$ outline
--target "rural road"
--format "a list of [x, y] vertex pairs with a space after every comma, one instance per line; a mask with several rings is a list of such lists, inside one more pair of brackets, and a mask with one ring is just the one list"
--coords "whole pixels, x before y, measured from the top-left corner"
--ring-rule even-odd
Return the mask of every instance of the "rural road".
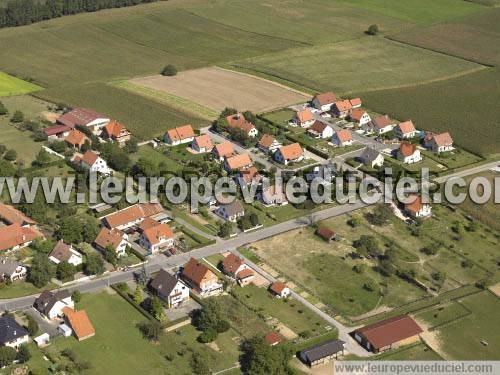
[[460, 171], [447, 175], [439, 177], [434, 179], [434, 182], [439, 183], [441, 184], [451, 178], [464, 177], [482, 172], [491, 169], [495, 167], [500, 166], [500, 160], [498, 161], [492, 162]]

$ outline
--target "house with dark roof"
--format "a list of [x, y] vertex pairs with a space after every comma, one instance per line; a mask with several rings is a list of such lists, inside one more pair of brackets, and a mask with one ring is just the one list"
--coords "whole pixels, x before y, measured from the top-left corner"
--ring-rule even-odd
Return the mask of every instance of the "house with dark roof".
[[245, 212], [243, 205], [239, 200], [235, 199], [230, 203], [225, 204], [221, 204], [215, 211], [216, 214], [227, 221], [236, 222], [238, 221], [238, 219], [244, 216]]
[[151, 281], [149, 286], [159, 298], [166, 302], [169, 308], [179, 306], [185, 301], [189, 300], [189, 289], [186, 284], [163, 269], [160, 270]]
[[71, 264], [75, 266], [82, 264], [83, 260], [83, 256], [70, 245], [66, 244], [63, 240], [59, 240], [56, 244], [53, 249], [49, 254], [49, 258], [53, 263], [58, 264], [61, 262], [66, 262]]
[[409, 316], [405, 315], [401, 315], [384, 320], [355, 330], [353, 334], [354, 339], [362, 346], [368, 350], [377, 353], [403, 345], [409, 344], [419, 340], [419, 336], [423, 331], [419, 325]]
[[74, 308], [74, 302], [70, 293], [68, 290], [61, 290], [53, 292], [45, 289], [35, 301], [34, 304], [35, 309], [45, 316], [51, 320], [63, 316], [63, 309], [66, 307]]
[[0, 282], [3, 282], [7, 280], [14, 281], [26, 278], [27, 272], [27, 267], [21, 263], [15, 260], [6, 257], [2, 257], [0, 260]]
[[57, 123], [68, 127], [73, 129], [77, 126], [83, 126], [89, 128], [95, 135], [99, 135], [104, 127], [110, 122], [110, 119], [103, 115], [91, 109], [87, 108], [76, 108], [64, 114], [57, 119]]
[[359, 157], [360, 161], [365, 165], [367, 165], [373, 168], [382, 166], [384, 163], [384, 156], [379, 152], [372, 148], [368, 147], [366, 147], [363, 151], [361, 155]]
[[309, 135], [314, 138], [318, 139], [322, 139], [331, 138], [334, 132], [333, 128], [327, 124], [323, 122], [316, 120], [312, 126], [307, 130], [308, 135]]
[[344, 356], [345, 342], [341, 340], [332, 340], [311, 347], [303, 350], [299, 352], [298, 356], [301, 361], [311, 367], [321, 364], [333, 359], [338, 359], [339, 356]]
[[5, 346], [17, 349], [20, 345], [28, 343], [29, 338], [27, 330], [19, 324], [18, 324], [14, 318], [8, 315], [3, 315], [5, 316], [0, 317], [0, 346]]
[[69, 133], [69, 132], [73, 129], [65, 125], [54, 125], [56, 126], [52, 126], [42, 129], [42, 132], [46, 135], [48, 140], [55, 140], [65, 138]]

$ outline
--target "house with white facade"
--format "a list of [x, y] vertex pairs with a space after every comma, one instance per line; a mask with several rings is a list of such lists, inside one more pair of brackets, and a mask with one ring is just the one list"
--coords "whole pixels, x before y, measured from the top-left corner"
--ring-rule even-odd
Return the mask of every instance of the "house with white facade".
[[202, 297], [207, 297], [217, 295], [223, 292], [223, 285], [219, 281], [217, 275], [204, 264], [194, 258], [190, 258], [190, 259], [183, 268], [181, 274], [181, 278]]
[[397, 152], [397, 159], [401, 161], [406, 164], [410, 164], [417, 163], [423, 160], [420, 151], [417, 146], [408, 142], [402, 142], [398, 151]]
[[52, 251], [49, 254], [49, 258], [53, 263], [58, 264], [61, 262], [66, 262], [75, 266], [77, 266], [83, 263], [83, 256], [79, 252], [74, 249], [72, 245], [65, 244], [63, 240], [59, 240], [56, 244]]
[[277, 298], [286, 298], [290, 296], [291, 295], [291, 291], [290, 290], [284, 283], [280, 281], [275, 281], [277, 282], [272, 283], [269, 289], [273, 295]]
[[61, 290], [53, 292], [45, 289], [35, 301], [34, 304], [35, 309], [39, 311], [43, 315], [50, 320], [60, 317], [64, 316], [63, 310], [66, 306], [74, 310], [74, 302], [70, 293], [68, 290]]
[[303, 161], [304, 157], [304, 152], [302, 148], [299, 143], [295, 143], [280, 147], [274, 154], [274, 159], [278, 162], [282, 164], [287, 165], [290, 163]]
[[264, 134], [258, 143], [257, 146], [262, 152], [266, 154], [273, 153], [280, 147], [282, 146], [280, 142], [273, 136], [269, 134]]
[[111, 229], [103, 227], [94, 241], [94, 245], [101, 251], [105, 251], [109, 247], [114, 249], [118, 257], [126, 256], [126, 249], [128, 245], [128, 234], [116, 228]]
[[282, 188], [277, 190], [275, 185], [271, 184], [267, 189], [263, 189], [258, 195], [258, 198], [261, 203], [268, 207], [275, 206], [282, 206], [288, 204], [288, 200], [287, 199], [286, 194]]
[[332, 110], [336, 117], [343, 118], [348, 117], [351, 112], [353, 108], [352, 103], [348, 100], [338, 100], [333, 104], [332, 109]]
[[160, 269], [160, 270], [151, 281], [149, 286], [160, 299], [166, 302], [168, 308], [173, 308], [181, 305], [190, 298], [189, 291], [189, 287], [185, 283], [169, 273], [164, 269]]
[[293, 119], [295, 123], [303, 128], [308, 128], [315, 122], [314, 117], [314, 116], [311, 110], [307, 109], [304, 110], [296, 112], [294, 119]]
[[394, 128], [394, 132], [396, 136], [400, 139], [409, 139], [414, 137], [417, 135], [417, 131], [412, 121], [413, 120], [407, 120], [407, 121], [400, 123]]
[[363, 150], [363, 151], [360, 157], [359, 158], [362, 163], [371, 167], [371, 168], [380, 167], [384, 164], [384, 159], [383, 155], [379, 152], [369, 147], [368, 147]]
[[93, 151], [89, 150], [81, 157], [75, 157], [74, 160], [76, 162], [83, 168], [88, 170], [91, 172], [100, 173], [104, 175], [109, 175], [112, 173], [112, 169], [108, 167], [107, 162], [103, 159], [96, 153]]
[[368, 113], [364, 110], [360, 108], [355, 108], [357, 109], [353, 109], [349, 116], [349, 117], [351, 121], [356, 123], [359, 127], [364, 128], [370, 123], [371, 123], [371, 118]]
[[248, 137], [252, 138], [256, 137], [259, 133], [257, 129], [254, 124], [253, 124], [245, 118], [243, 114], [238, 113], [231, 115], [227, 116], [226, 119], [229, 128], [237, 129], [245, 133]]
[[15, 260], [5, 257], [0, 257], [0, 282], [3, 282], [7, 280], [11, 282], [18, 280], [25, 279], [27, 275], [27, 267], [21, 263]]
[[449, 133], [447, 132], [439, 134], [435, 134], [430, 132], [427, 132], [424, 138], [424, 146], [431, 151], [435, 153], [441, 153], [450, 151], [454, 149], [453, 144], [453, 140]]
[[213, 144], [211, 139], [209, 135], [205, 134], [194, 138], [191, 147], [193, 150], [199, 153], [206, 153], [211, 152], [213, 148]]
[[175, 146], [180, 144], [191, 143], [194, 139], [195, 133], [191, 125], [188, 124], [183, 126], [174, 128], [167, 131], [164, 136], [164, 142], [172, 146]]
[[320, 121], [315, 121], [313, 125], [307, 130], [308, 135], [312, 136], [313, 138], [320, 139], [324, 139], [331, 138], [334, 132], [333, 128], [327, 124]]
[[140, 245], [146, 249], [150, 255], [154, 255], [166, 249], [171, 248], [174, 244], [175, 239], [174, 234], [170, 227], [166, 224], [162, 223], [158, 223], [158, 224], [143, 230], [140, 236], [139, 241]]
[[413, 219], [420, 218], [426, 218], [432, 215], [432, 206], [428, 203], [423, 203], [421, 196], [410, 196], [410, 198], [415, 199], [410, 203], [405, 204], [405, 212], [409, 214]]
[[102, 225], [110, 229], [117, 228], [115, 229], [123, 230], [140, 224], [148, 217], [152, 217], [164, 213], [164, 210], [160, 203], [143, 203], [139, 204], [136, 204], [101, 218]]
[[28, 343], [29, 339], [27, 330], [18, 323], [16, 321], [12, 316], [8, 315], [0, 316], [0, 346], [11, 347], [9, 348], [18, 349], [22, 345]]
[[312, 102], [311, 102], [314, 107], [322, 112], [330, 111], [333, 104], [337, 99], [335, 94], [332, 92], [326, 92], [322, 93], [318, 93], [313, 97]]
[[58, 124], [66, 126], [73, 129], [77, 126], [85, 127], [91, 130], [93, 134], [100, 135], [103, 129], [111, 120], [110, 118], [95, 111], [91, 109], [87, 108], [76, 108], [60, 116], [57, 120], [56, 120]]
[[346, 129], [343, 129], [336, 131], [332, 138], [331, 142], [338, 147], [342, 147], [349, 146], [353, 144], [353, 138], [352, 133], [350, 130]]
[[237, 222], [239, 218], [244, 217], [245, 211], [241, 201], [235, 199], [230, 203], [224, 204], [220, 204], [220, 206], [216, 209], [215, 213], [219, 216], [225, 220], [232, 222]]
[[384, 116], [379, 116], [375, 118], [369, 123], [365, 125], [364, 130], [368, 133], [373, 133], [379, 135], [387, 133], [393, 130], [397, 126], [396, 122], [391, 119], [388, 115], [382, 115]]
[[222, 269], [224, 274], [237, 281], [240, 286], [245, 286], [252, 282], [254, 278], [254, 273], [252, 269], [247, 265], [243, 259], [231, 252], [223, 259], [222, 265]]

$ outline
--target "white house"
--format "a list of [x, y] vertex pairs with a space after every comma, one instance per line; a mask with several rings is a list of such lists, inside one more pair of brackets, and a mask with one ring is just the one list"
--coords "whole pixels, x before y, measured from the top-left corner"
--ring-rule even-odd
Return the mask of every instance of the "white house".
[[225, 159], [235, 155], [235, 151], [232, 143], [227, 141], [222, 143], [221, 143], [214, 146], [212, 150], [212, 153], [215, 159], [220, 162], [223, 162]]
[[307, 130], [307, 133], [311, 136], [318, 139], [324, 139], [331, 138], [334, 132], [333, 128], [327, 124], [320, 121], [315, 121], [313, 125]]
[[353, 143], [353, 139], [351, 131], [350, 131], [346, 129], [342, 129], [337, 131], [336, 131], [332, 138], [331, 142], [335, 145], [339, 147], [343, 147], [352, 145]]
[[352, 103], [348, 100], [338, 100], [333, 104], [332, 109], [332, 110], [336, 116], [340, 118], [344, 118], [348, 116], [353, 108], [353, 107]]
[[307, 109], [304, 110], [296, 112], [296, 114], [294, 120], [298, 125], [304, 128], [307, 128], [311, 126], [314, 122], [314, 116], [311, 110]]
[[168, 144], [173, 146], [186, 143], [190, 143], [194, 140], [195, 134], [192, 126], [188, 124], [183, 126], [168, 130], [164, 136], [164, 142]]
[[382, 115], [384, 116], [379, 116], [373, 119], [371, 123], [366, 124], [364, 130], [369, 133], [374, 133], [380, 135], [392, 131], [397, 124], [387, 115]]
[[432, 209], [431, 205], [427, 203], [423, 203], [422, 200], [421, 196], [412, 196], [412, 198], [414, 198], [413, 202], [406, 204], [405, 205], [405, 210], [411, 217], [416, 218], [424, 218], [429, 217], [432, 213]]
[[211, 139], [208, 134], [205, 134], [200, 136], [194, 138], [194, 139], [192, 143], [192, 149], [199, 153], [207, 153], [213, 150], [213, 144]]
[[156, 225], [143, 230], [140, 236], [139, 241], [141, 246], [148, 250], [149, 254], [153, 255], [165, 249], [172, 247], [174, 244], [174, 236], [173, 232], [170, 227], [166, 224], [159, 223]]
[[275, 206], [280, 206], [288, 204], [288, 201], [285, 193], [282, 187], [280, 191], [276, 191], [276, 186], [273, 184], [269, 186], [269, 187], [258, 194], [258, 198], [264, 205], [268, 207]]
[[260, 150], [266, 154], [273, 153], [280, 147], [281, 147], [281, 143], [273, 136], [269, 134], [264, 134], [258, 143], [257, 146]]
[[27, 330], [17, 323], [15, 319], [9, 315], [5, 315], [0, 318], [0, 346], [10, 347], [15, 349], [19, 348], [20, 345], [28, 343], [29, 338]]
[[248, 137], [253, 138], [257, 136], [259, 132], [258, 131], [254, 124], [249, 121], [245, 119], [244, 115], [240, 113], [235, 113], [237, 114], [227, 116], [226, 119], [229, 127], [232, 128], [238, 129], [244, 132]]
[[106, 216], [101, 219], [102, 225], [110, 229], [116, 228], [117, 229], [122, 230], [141, 224], [144, 219], [148, 217], [152, 217], [159, 214], [163, 214], [164, 210], [160, 203], [143, 203], [141, 204], [136, 204]]
[[167, 303], [168, 308], [170, 308], [179, 306], [190, 298], [188, 286], [183, 282], [163, 269], [160, 270], [151, 281], [150, 286], [158, 297]]
[[253, 166], [253, 163], [248, 153], [243, 153], [245, 154], [240, 154], [226, 158], [225, 162], [224, 163], [224, 169], [229, 173], [238, 170], [248, 169]]
[[100, 173], [106, 175], [111, 174], [112, 170], [108, 167], [107, 162], [94, 152], [89, 150], [80, 158], [75, 158], [75, 161], [79, 161], [82, 168], [84, 168], [92, 172]]
[[17, 280], [24, 279], [27, 274], [27, 268], [21, 263], [12, 259], [3, 257], [0, 260], [0, 281], [8, 280], [12, 282]]
[[314, 96], [312, 100], [312, 104], [314, 107], [322, 112], [330, 111], [333, 104], [337, 99], [336, 96], [333, 92], [326, 92], [322, 93], [318, 93]]
[[282, 282], [281, 281], [277, 281], [270, 285], [270, 291], [278, 298], [286, 298], [290, 296], [291, 292], [289, 288]]
[[100, 135], [103, 129], [111, 120], [111, 119], [91, 109], [85, 108], [76, 108], [64, 114], [57, 119], [58, 124], [67, 126], [73, 129], [77, 126], [83, 126], [88, 128], [96, 135]]
[[128, 245], [128, 234], [116, 228], [111, 229], [103, 227], [94, 241], [95, 246], [102, 251], [106, 250], [109, 246], [115, 250], [118, 257], [126, 256], [126, 249]]
[[397, 153], [397, 158], [401, 161], [406, 164], [411, 164], [416, 163], [422, 161], [422, 157], [421, 156], [420, 151], [416, 145], [406, 142], [402, 142], [399, 149]]
[[244, 262], [244, 260], [233, 253], [229, 253], [224, 259], [222, 263], [222, 269], [224, 273], [230, 277], [235, 280], [242, 286], [248, 285], [254, 278], [254, 273], [252, 269]]
[[32, 241], [36, 238], [44, 238], [43, 234], [33, 227], [27, 226], [21, 226], [18, 222], [13, 224], [4, 226], [0, 226], [0, 251], [14, 251], [25, 247], [30, 245]]
[[417, 134], [417, 132], [412, 121], [413, 120], [410, 120], [400, 123], [394, 128], [394, 132], [396, 136], [400, 139], [409, 139], [415, 137]]
[[365, 128], [367, 124], [371, 123], [371, 118], [368, 113], [364, 110], [360, 108], [355, 108], [357, 109], [353, 109], [350, 115], [350, 120], [358, 124], [360, 127]]
[[245, 212], [244, 208], [241, 202], [235, 199], [230, 203], [220, 205], [215, 212], [219, 216], [228, 221], [235, 222], [240, 218], [244, 216]]
[[278, 162], [282, 164], [287, 165], [291, 162], [301, 162], [304, 158], [304, 152], [302, 148], [299, 143], [295, 143], [280, 147], [274, 154], [274, 159]]
[[61, 262], [67, 262], [72, 265], [77, 266], [83, 263], [83, 256], [77, 251], [71, 245], [65, 244], [63, 240], [59, 240], [56, 244], [52, 251], [49, 254], [49, 258], [53, 263], [58, 264]]
[[437, 134], [432, 133], [428, 132], [424, 139], [424, 146], [433, 152], [438, 153], [446, 152], [453, 150], [453, 140], [448, 132]]
[[367, 165], [373, 168], [377, 167], [381, 167], [384, 163], [384, 158], [382, 154], [375, 150], [369, 147], [366, 147], [359, 158], [363, 164]]
[[48, 290], [44, 290], [40, 295], [34, 302], [34, 307], [42, 314], [49, 319], [52, 320], [58, 317], [63, 317], [63, 308], [68, 307], [74, 309], [74, 302], [69, 291], [67, 290], [61, 290], [54, 292]]

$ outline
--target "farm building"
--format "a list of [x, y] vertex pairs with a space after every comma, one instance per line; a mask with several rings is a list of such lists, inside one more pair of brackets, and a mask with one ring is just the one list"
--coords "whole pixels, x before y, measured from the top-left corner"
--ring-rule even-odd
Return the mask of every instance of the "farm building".
[[326, 362], [332, 359], [337, 359], [339, 356], [344, 355], [345, 342], [340, 340], [332, 340], [303, 350], [299, 352], [299, 359], [304, 363], [312, 367]]
[[335, 232], [328, 228], [324, 227], [320, 227], [316, 230], [316, 234], [324, 240], [329, 243], [335, 240], [336, 240], [336, 236]]
[[83, 126], [89, 128], [95, 135], [99, 135], [104, 127], [110, 122], [110, 119], [103, 115], [91, 109], [87, 108], [76, 108], [64, 114], [57, 119], [57, 123], [68, 127], [73, 129], [77, 126]]

